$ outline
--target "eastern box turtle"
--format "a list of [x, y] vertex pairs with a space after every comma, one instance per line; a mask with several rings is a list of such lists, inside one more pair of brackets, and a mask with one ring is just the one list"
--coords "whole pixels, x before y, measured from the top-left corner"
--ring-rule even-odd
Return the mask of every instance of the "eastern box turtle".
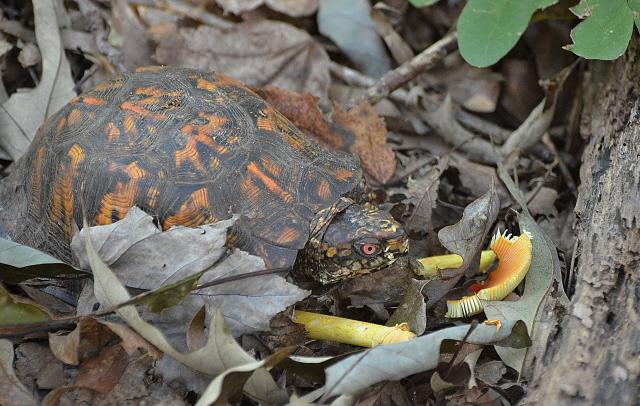
[[108, 224], [122, 219], [130, 207], [136, 205], [155, 217], [165, 230], [175, 225], [196, 226], [240, 215], [229, 236], [229, 243], [263, 258], [267, 267], [289, 267], [323, 283], [329, 283], [388, 265], [407, 251], [407, 238], [401, 226], [385, 213], [368, 204], [355, 203], [363, 197], [362, 171], [357, 158], [345, 153], [326, 149], [305, 136], [281, 114], [241, 83], [225, 76], [184, 68], [152, 67], [119, 76], [74, 99], [42, 125], [26, 155], [19, 161], [13, 173], [0, 183], [0, 224], [6, 236], [49, 253], [68, 262], [74, 262], [68, 245], [82, 219], [81, 202], [85, 203], [87, 215], [97, 224]]

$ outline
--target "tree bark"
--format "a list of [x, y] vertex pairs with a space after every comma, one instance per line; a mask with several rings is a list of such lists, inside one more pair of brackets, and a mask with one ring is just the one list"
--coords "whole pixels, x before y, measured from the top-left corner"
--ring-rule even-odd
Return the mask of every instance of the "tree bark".
[[603, 79], [595, 93], [591, 115], [587, 118], [588, 144], [584, 152], [580, 174], [581, 182], [576, 209], [577, 262], [575, 291], [567, 314], [561, 319], [556, 332], [549, 337], [548, 346], [544, 355], [535, 360], [529, 395], [529, 403], [542, 405], [589, 404], [637, 404], [640, 398], [640, 174], [640, 47], [635, 36], [626, 54], [600, 72], [595, 71], [593, 79]]

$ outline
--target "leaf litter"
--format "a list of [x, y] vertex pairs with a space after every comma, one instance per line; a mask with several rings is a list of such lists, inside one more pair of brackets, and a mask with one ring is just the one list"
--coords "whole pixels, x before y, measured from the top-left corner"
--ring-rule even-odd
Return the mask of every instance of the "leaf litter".
[[[514, 378], [513, 369], [526, 373], [532, 358], [541, 357], [550, 331], [543, 307], [558, 309], [566, 304], [555, 246], [534, 221], [560, 235], [573, 198], [562, 189], [579, 163], [570, 156], [580, 142], [570, 149], [561, 137], [566, 111], [555, 101], [572, 88], [565, 84], [567, 69], [541, 86], [537, 80], [555, 59], [536, 46], [532, 60], [524, 60], [521, 44], [496, 68], [469, 68], [452, 48], [438, 49], [437, 39], [455, 23], [456, 6], [442, 2], [420, 10], [403, 4], [377, 3], [371, 13], [370, 4], [287, 0], [219, 1], [197, 4], [188, 0], [120, 0], [109, 5], [82, 0], [52, 20], [51, 1], [37, 0], [33, 4], [50, 19], [45, 24], [37, 13], [35, 32], [6, 13], [0, 24], [6, 43], [3, 92], [13, 98], [42, 90], [44, 97], [32, 102], [32, 133], [52, 111], [42, 114], [41, 101], [67, 92], [71, 98], [74, 87], [86, 89], [117, 71], [154, 63], [175, 64], [219, 71], [246, 82], [304, 131], [329, 146], [358, 155], [375, 194], [368, 195], [405, 221], [413, 236], [411, 255], [423, 256], [452, 251], [463, 256], [463, 266], [426, 281], [418, 280], [411, 261], [398, 261], [397, 266], [318, 292], [301, 302], [309, 294], [277, 275], [261, 275], [219, 283], [263, 268], [262, 260], [224, 248], [224, 231], [232, 221], [195, 229], [158, 230], [151, 218], [135, 208], [121, 223], [89, 229], [99, 257], [87, 253], [85, 228], [73, 243], [79, 269], [97, 268], [94, 285], [88, 282], [76, 307], [80, 319], [51, 311], [54, 301], [34, 294], [53, 278], [76, 270], [28, 247], [2, 241], [10, 249], [0, 255], [0, 273], [7, 288], [5, 304], [35, 306], [54, 320], [33, 324], [0, 326], [0, 334], [12, 335], [48, 331], [51, 350], [15, 343], [19, 380], [29, 383], [27, 391], [49, 390], [45, 404], [71, 399], [122, 402], [141, 396], [148, 400], [181, 402], [186, 398], [166, 385], [151, 385], [141, 380], [150, 366], [168, 382], [183, 380], [183, 387], [202, 397], [201, 403], [239, 402], [241, 392], [253, 399], [287, 402], [283, 387], [309, 393], [304, 399], [314, 401], [364, 388], [359, 402], [404, 401], [486, 402], [517, 401], [524, 392]], [[442, 315], [443, 301], [480, 276], [475, 274], [477, 259], [496, 226], [533, 230], [535, 258], [523, 289], [509, 296], [516, 301], [488, 302], [485, 307], [487, 319], [499, 319], [502, 325], [464, 324], [453, 327]], [[401, 346], [398, 354], [382, 356], [385, 346], [352, 356], [353, 347], [289, 337], [298, 334], [273, 318], [290, 321], [290, 307], [298, 302], [299, 308], [392, 325], [408, 322], [421, 336], [406, 346], [429, 342], [413, 353]], [[314, 357], [291, 356], [251, 337], [276, 337], [278, 325], [286, 335], [269, 343], [297, 344], [296, 353]], [[15, 160], [26, 146], [17, 133], [0, 136], [0, 144]], [[411, 65], [423, 50], [433, 48], [436, 62], [415, 72], [394, 65]], [[51, 360], [56, 370], [48, 375], [23, 367], [31, 361], [24, 354]], [[507, 167], [521, 178], [516, 184], [498, 182], [495, 166], [505, 156]], [[510, 326], [518, 326], [516, 349], [496, 344], [496, 337], [511, 333]], [[382, 75], [408, 83], [392, 93]], [[334, 404], [351, 404], [359, 398], [350, 394], [337, 397]], [[570, 29], [553, 31], [550, 41], [569, 42], [558, 36]], [[415, 355], [425, 353], [430, 362], [416, 366]], [[471, 340], [478, 331], [487, 331], [487, 340]], [[517, 203], [522, 211], [516, 220], [509, 209]], [[277, 384], [264, 367], [276, 366]], [[62, 57], [57, 65], [46, 58], [55, 52]], [[51, 66], [58, 67], [60, 76], [50, 80]], [[64, 289], [50, 297], [66, 301]], [[570, 168], [558, 177], [559, 161]], [[36, 81], [16, 80], [17, 72]], [[290, 404], [309, 404], [292, 396]], [[481, 349], [495, 344], [497, 354]], [[519, 187], [526, 192], [526, 199], [514, 192]], [[412, 393], [408, 382], [424, 390]], [[34, 88], [29, 92], [15, 92], [20, 87]], [[36, 43], [44, 59], [38, 63]], [[214, 286], [194, 290], [207, 282]], [[45, 47], [42, 31], [48, 29]], [[115, 310], [121, 319], [107, 315]]]

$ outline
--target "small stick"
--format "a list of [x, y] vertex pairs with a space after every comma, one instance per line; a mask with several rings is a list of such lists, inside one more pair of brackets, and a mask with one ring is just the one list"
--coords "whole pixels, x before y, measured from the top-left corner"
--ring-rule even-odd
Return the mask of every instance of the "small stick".
[[443, 59], [449, 52], [457, 47], [457, 32], [453, 31], [448, 34], [433, 44], [428, 48], [407, 62], [388, 72], [384, 75], [372, 86], [367, 89], [366, 96], [357, 102], [366, 100], [373, 104], [388, 96], [394, 90], [402, 86], [414, 78], [421, 73], [430, 68]]

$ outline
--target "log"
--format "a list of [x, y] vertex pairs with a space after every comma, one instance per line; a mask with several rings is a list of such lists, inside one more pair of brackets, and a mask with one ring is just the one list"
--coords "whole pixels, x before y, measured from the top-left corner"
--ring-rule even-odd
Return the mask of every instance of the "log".
[[579, 194], [575, 210], [576, 214], [577, 261], [575, 291], [568, 311], [549, 338], [546, 352], [534, 361], [527, 403], [541, 405], [598, 404], [624, 405], [637, 404], [640, 398], [640, 48], [635, 36], [627, 53], [614, 62], [594, 66], [592, 84], [596, 87], [591, 112], [582, 119], [586, 125], [588, 141], [582, 159]]

